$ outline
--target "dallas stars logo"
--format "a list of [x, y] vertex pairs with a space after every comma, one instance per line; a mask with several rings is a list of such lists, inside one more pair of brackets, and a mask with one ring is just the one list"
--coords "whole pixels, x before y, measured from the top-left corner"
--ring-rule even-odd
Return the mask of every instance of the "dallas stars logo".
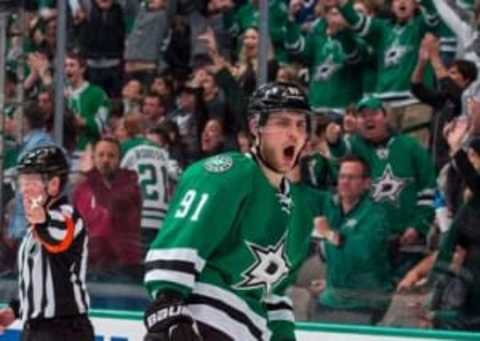
[[314, 79], [316, 81], [324, 81], [330, 79], [333, 74], [340, 68], [340, 65], [335, 63], [332, 58], [333, 57], [328, 57], [328, 59], [323, 63], [317, 67], [315, 72]]
[[386, 66], [387, 67], [399, 65], [402, 58], [405, 54], [407, 52], [407, 48], [405, 46], [397, 45], [393, 45], [386, 51], [385, 56], [385, 60], [384, 62]]
[[285, 251], [286, 245], [286, 235], [274, 246], [269, 246], [265, 247], [246, 241], [247, 246], [254, 257], [256, 261], [247, 270], [242, 273], [244, 280], [234, 286], [237, 289], [246, 290], [259, 288], [263, 289], [263, 296], [265, 297], [269, 295], [274, 287], [282, 281], [289, 273], [290, 265], [288, 258]]
[[384, 202], [388, 201], [393, 202], [397, 202], [399, 195], [406, 185], [406, 180], [395, 176], [392, 171], [390, 163], [385, 168], [383, 175], [373, 184], [373, 192], [372, 196], [375, 202]]

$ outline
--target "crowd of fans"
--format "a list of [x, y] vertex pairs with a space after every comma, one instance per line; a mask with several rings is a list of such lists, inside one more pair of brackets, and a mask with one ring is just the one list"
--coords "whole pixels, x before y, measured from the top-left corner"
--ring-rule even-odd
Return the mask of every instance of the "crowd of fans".
[[[312, 320], [476, 330], [480, 330], [479, 291], [472, 284], [480, 277], [479, 236], [477, 232], [480, 146], [480, 94], [477, 77], [480, 60], [480, 2], [472, 0], [268, 0], [270, 37], [268, 59], [268, 80], [300, 83], [308, 89], [310, 104], [315, 114], [312, 135], [293, 180], [319, 190], [352, 194], [359, 201], [365, 193], [386, 210], [386, 218], [373, 214], [361, 218], [372, 230], [362, 228], [362, 237], [355, 243], [341, 243], [345, 216], [333, 215], [337, 223], [316, 224], [319, 241], [312, 250], [312, 257], [324, 260], [326, 271], [323, 279], [311, 278], [312, 271], [298, 281], [315, 307], [303, 304], [304, 317]], [[258, 0], [68, 0], [64, 142], [63, 146], [70, 159], [72, 187], [68, 189], [90, 232], [90, 280], [120, 278], [141, 284], [143, 256], [161, 224], [176, 183], [184, 168], [200, 159], [226, 151], [248, 152], [252, 143], [245, 112], [249, 96], [257, 85], [259, 30]], [[15, 193], [15, 164], [25, 152], [40, 145], [53, 144], [54, 80], [57, 14], [54, 0], [26, 0], [23, 17], [13, 13], [9, 21], [4, 120], [4, 221], [1, 241], [2, 273], [15, 271], [16, 248], [26, 229], [20, 196]], [[359, 157], [363, 166], [350, 174], [337, 160], [348, 153]], [[410, 304], [421, 296], [427, 303], [420, 306]], [[20, 89], [26, 96], [21, 106], [17, 100]], [[361, 266], [347, 258], [365, 258]], [[368, 290], [379, 289], [374, 299]]]

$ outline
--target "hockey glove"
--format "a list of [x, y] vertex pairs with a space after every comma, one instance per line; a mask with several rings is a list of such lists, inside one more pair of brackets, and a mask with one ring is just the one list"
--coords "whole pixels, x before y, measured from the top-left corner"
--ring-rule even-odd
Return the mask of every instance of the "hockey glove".
[[161, 293], [145, 312], [144, 319], [147, 331], [144, 341], [204, 341], [199, 332], [197, 324], [193, 319], [189, 310], [183, 303], [182, 299], [173, 294], [165, 294]]

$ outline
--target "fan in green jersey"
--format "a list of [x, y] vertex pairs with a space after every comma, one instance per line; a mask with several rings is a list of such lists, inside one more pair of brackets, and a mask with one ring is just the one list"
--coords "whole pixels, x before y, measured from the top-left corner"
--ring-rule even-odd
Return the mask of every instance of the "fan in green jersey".
[[412, 138], [402, 134], [395, 134], [388, 128], [386, 112], [381, 100], [371, 97], [361, 101], [357, 104], [359, 133], [340, 139], [340, 127], [331, 123], [327, 128], [326, 137], [332, 154], [337, 157], [350, 153], [357, 155], [366, 160], [372, 171], [372, 182], [371, 195], [373, 200], [385, 208], [391, 234], [392, 246], [392, 261], [396, 275], [401, 276], [418, 260], [422, 258], [422, 253], [419, 249], [427, 234], [434, 217], [433, 198], [435, 186], [435, 173], [432, 161], [427, 151]]
[[291, 184], [284, 176], [298, 164], [299, 156], [307, 141], [309, 128], [309, 109], [305, 94], [298, 86], [287, 83], [269, 83], [256, 90], [249, 102], [249, 122], [256, 141], [251, 154], [227, 153], [211, 157], [196, 163], [186, 170], [172, 200], [163, 224], [146, 257], [145, 285], [155, 300], [145, 312], [145, 323], [148, 331], [145, 341], [169, 340], [173, 341], [204, 340], [228, 341], [295, 340], [292, 305], [284, 292], [293, 282], [297, 271], [307, 255], [313, 220], [305, 186]]

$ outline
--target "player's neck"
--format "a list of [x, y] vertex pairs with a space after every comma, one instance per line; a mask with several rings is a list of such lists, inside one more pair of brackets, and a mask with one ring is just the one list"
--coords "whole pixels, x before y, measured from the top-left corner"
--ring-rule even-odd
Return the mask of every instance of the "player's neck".
[[282, 180], [284, 177], [284, 175], [280, 173], [275, 172], [269, 168], [260, 161], [259, 164], [265, 176], [271, 184], [273, 186], [278, 189]]

